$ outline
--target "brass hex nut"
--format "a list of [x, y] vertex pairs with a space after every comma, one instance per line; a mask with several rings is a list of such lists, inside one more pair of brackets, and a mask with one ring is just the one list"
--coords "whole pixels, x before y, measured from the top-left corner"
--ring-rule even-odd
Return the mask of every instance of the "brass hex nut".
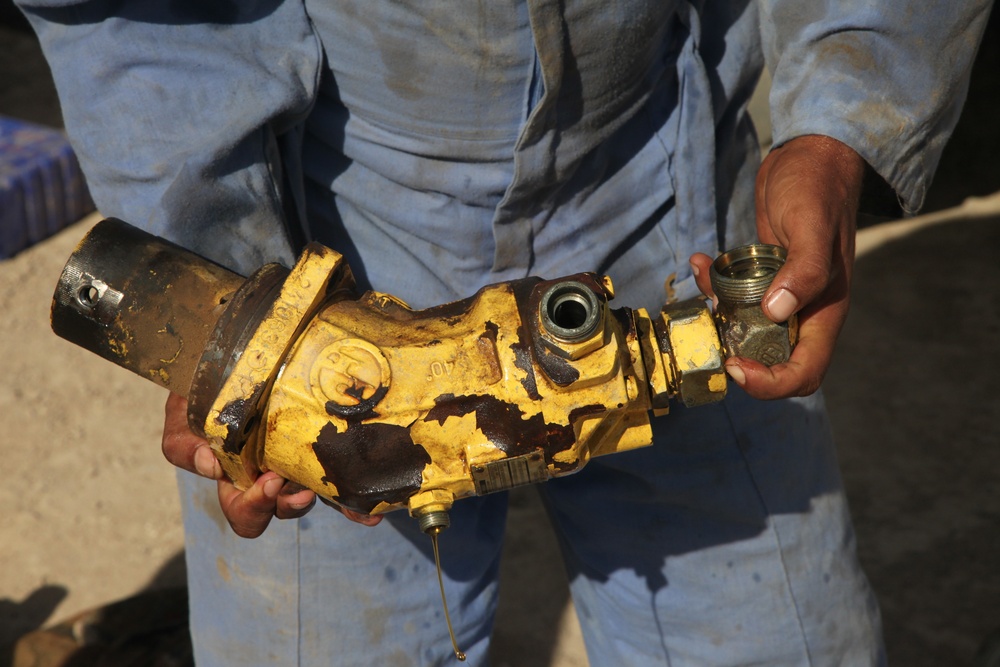
[[722, 347], [711, 312], [705, 302], [699, 298], [667, 305], [656, 323], [661, 352], [670, 359], [675, 392], [686, 406], [697, 406], [719, 401], [725, 397], [727, 385]]
[[545, 348], [552, 353], [567, 360], [575, 361], [606, 345], [607, 296], [592, 276], [581, 275], [576, 277], [543, 284], [538, 290], [538, 319], [536, 329]]
[[774, 323], [763, 314], [760, 304], [743, 304], [720, 301], [715, 314], [726, 357], [738, 356], [755, 360], [765, 365], [770, 366], [788, 361], [797, 339], [797, 318], [794, 314], [786, 323]]
[[410, 516], [416, 518], [422, 515], [434, 513], [440, 513], [449, 511], [455, 501], [455, 496], [451, 491], [444, 489], [431, 489], [414, 494], [408, 500], [408, 509]]

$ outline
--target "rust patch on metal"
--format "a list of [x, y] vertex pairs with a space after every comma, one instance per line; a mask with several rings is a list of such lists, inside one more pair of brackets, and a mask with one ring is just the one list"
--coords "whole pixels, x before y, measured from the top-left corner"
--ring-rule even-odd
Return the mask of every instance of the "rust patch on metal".
[[340, 495], [334, 499], [342, 505], [359, 512], [369, 513], [381, 503], [400, 504], [420, 490], [423, 468], [432, 461], [425, 448], [413, 442], [408, 428], [391, 424], [371, 423], [351, 423], [345, 432], [339, 432], [335, 424], [329, 423], [322, 428], [313, 445], [313, 452], [326, 473], [323, 481], [334, 484]]
[[354, 405], [345, 405], [332, 401], [328, 401], [325, 405], [326, 410], [329, 415], [342, 417], [352, 423], [359, 423], [364, 420], [373, 418], [379, 416], [374, 411], [374, 407], [384, 398], [387, 393], [389, 388], [385, 386], [380, 386], [371, 397]]
[[517, 328], [518, 341], [509, 346], [515, 356], [515, 366], [525, 372], [525, 377], [520, 381], [529, 397], [533, 400], [541, 400], [541, 397], [537, 390], [537, 385], [532, 361], [531, 346], [529, 342], [530, 336], [525, 327], [523, 324]]
[[552, 460], [552, 456], [571, 447], [576, 440], [572, 425], [546, 423], [541, 412], [525, 419], [522, 409], [515, 404], [506, 402], [490, 395], [478, 395], [456, 396], [447, 394], [438, 397], [434, 408], [429, 411], [424, 421], [436, 421], [441, 424], [450, 417], [462, 417], [473, 413], [476, 417], [476, 425], [491, 443], [510, 457], [525, 455], [541, 449], [548, 463], [562, 469], [568, 467]]
[[53, 299], [52, 326], [57, 334], [143, 377], [182, 395], [187, 395], [201, 354], [220, 314], [219, 302], [243, 283], [242, 277], [180, 247], [112, 218], [100, 222], [88, 233], [64, 267]]

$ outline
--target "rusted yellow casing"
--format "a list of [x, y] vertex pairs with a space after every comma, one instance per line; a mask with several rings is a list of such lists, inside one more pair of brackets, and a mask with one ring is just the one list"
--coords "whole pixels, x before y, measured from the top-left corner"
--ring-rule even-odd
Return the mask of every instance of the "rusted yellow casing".
[[[248, 488], [262, 471], [272, 470], [342, 506], [370, 514], [405, 508], [423, 520], [463, 497], [491, 493], [576, 472], [592, 458], [647, 445], [652, 439], [649, 415], [666, 413], [674, 397], [691, 406], [719, 400], [725, 395], [724, 350], [705, 300], [670, 304], [653, 317], [643, 309], [609, 308], [614, 291], [609, 279], [586, 273], [550, 280], [530, 278], [487, 286], [468, 299], [416, 312], [390, 295], [370, 292], [356, 298], [349, 269], [340, 254], [317, 244], [309, 245], [291, 270], [271, 264], [244, 279], [204, 259], [115, 219], [98, 223], [67, 263], [53, 299], [53, 327], [59, 334], [189, 398], [189, 424], [209, 440], [226, 474], [239, 487]], [[145, 264], [133, 265], [128, 259], [141, 249]], [[119, 342], [128, 334], [128, 350]]]
[[328, 499], [362, 512], [379, 513], [403, 507], [449, 506], [454, 499], [497, 491], [577, 471], [592, 457], [650, 443], [648, 387], [631, 310], [617, 318], [606, 307], [607, 288], [591, 275], [573, 277], [601, 295], [601, 323], [586, 340], [565, 344], [547, 338], [536, 316], [538, 296], [554, 281], [531, 279], [486, 287], [469, 300], [416, 312], [390, 296], [370, 292], [358, 300], [334, 302], [321, 310], [292, 349], [272, 389], [267, 407], [262, 466], [304, 484]]
[[[240, 488], [248, 488], [260, 472], [267, 469], [261, 466], [261, 454], [266, 446], [266, 435], [251, 427], [257, 422], [254, 418], [239, 420], [234, 417], [238, 407], [244, 415], [260, 411], [281, 363], [315, 312], [327, 298], [331, 280], [340, 275], [337, 270], [344, 261], [339, 253], [317, 244], [310, 244], [281, 285], [277, 295], [270, 304], [264, 316], [256, 319], [244, 334], [245, 343], [231, 361], [226, 373], [216, 391], [203, 422], [196, 424], [209, 441], [227, 476]], [[238, 426], [246, 433], [233, 433], [238, 421], [244, 422]]]

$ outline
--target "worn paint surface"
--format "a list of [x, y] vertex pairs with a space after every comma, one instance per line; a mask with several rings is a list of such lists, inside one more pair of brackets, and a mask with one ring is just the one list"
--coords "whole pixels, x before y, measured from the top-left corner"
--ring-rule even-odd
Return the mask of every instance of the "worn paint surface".
[[[555, 280], [527, 279], [487, 286], [468, 299], [416, 312], [391, 295], [370, 292], [353, 299], [349, 270], [338, 253], [312, 244], [289, 273], [275, 265], [261, 269], [239, 286], [212, 273], [167, 271], [178, 262], [162, 257], [139, 270], [146, 291], [194, 290], [187, 282], [215, 284], [214, 292], [191, 296], [195, 303], [206, 296], [213, 316], [200, 318], [219, 323], [201, 354], [188, 406], [231, 480], [244, 489], [263, 471], [272, 470], [334, 502], [362, 512], [379, 513], [397, 509], [446, 508], [457, 499], [574, 472], [594, 457], [650, 444], [649, 410], [666, 411], [670, 397], [679, 393], [690, 404], [701, 400], [691, 388], [711, 394], [725, 391], [718, 338], [704, 305], [676, 304], [654, 323], [644, 311], [608, 308], [614, 290], [609, 280], [587, 273]], [[147, 375], [163, 384], [173, 380], [178, 363], [195, 355], [182, 336], [187, 325], [156, 312], [128, 335], [106, 337], [119, 365], [136, 357], [133, 350], [155, 349], [156, 362]], [[565, 336], [567, 328], [542, 312], [552, 295], [570, 291], [588, 308], [583, 335]], [[103, 325], [116, 320], [106, 307], [89, 314]], [[144, 346], [154, 336], [171, 338], [172, 345]]]
[[[478, 492], [470, 471], [502, 461], [541, 455], [549, 476], [567, 475], [586, 463], [597, 452], [604, 454], [650, 443], [648, 412], [650, 406], [641, 349], [631, 314], [621, 317], [604, 309], [602, 325], [591, 339], [559, 348], [541, 329], [537, 310], [540, 295], [553, 282], [533, 278], [490, 286], [469, 299], [417, 312], [386, 295], [369, 293], [356, 300], [339, 301], [324, 307], [293, 348], [270, 395], [263, 465], [316, 490], [326, 498], [358, 510], [377, 513], [426, 503], [441, 505]], [[586, 273], [571, 278], [583, 282], [604, 300], [611, 296], [607, 284]], [[337, 382], [317, 383], [318, 370], [335, 368]], [[347, 363], [338, 355], [344, 347], [366, 350]], [[327, 395], [349, 396], [352, 386], [356, 391], [356, 407]]]
[[[277, 296], [263, 316], [253, 325], [239, 356], [234, 359], [203, 424], [203, 430], [228, 477], [240, 488], [249, 488], [255, 478], [255, 469], [267, 463], [258, 434], [249, 432], [249, 422], [257, 420], [261, 400], [266, 399], [267, 388], [272, 383], [278, 372], [282, 361], [315, 311], [325, 301], [330, 282], [344, 276], [336, 270], [342, 265], [342, 255], [317, 244], [310, 244], [282, 284]], [[244, 450], [244, 438], [257, 439], [256, 446]], [[244, 402], [253, 401], [253, 405], [249, 410]], [[243, 408], [237, 416], [236, 411], [239, 406]]]

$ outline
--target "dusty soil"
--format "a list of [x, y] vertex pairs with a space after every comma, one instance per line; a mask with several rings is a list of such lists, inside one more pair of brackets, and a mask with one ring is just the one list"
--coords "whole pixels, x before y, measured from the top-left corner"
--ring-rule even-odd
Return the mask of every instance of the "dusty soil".
[[48, 620], [128, 595], [149, 585], [181, 584], [183, 580], [182, 537], [173, 472], [158, 452], [159, 415], [162, 411], [163, 390], [53, 336], [48, 325], [49, 302], [63, 263], [89, 225], [84, 222], [0, 265], [0, 336], [5, 352], [0, 358], [0, 412], [3, 416], [2, 471], [7, 483], [0, 486], [0, 505], [5, 509], [0, 538], [0, 644]]

